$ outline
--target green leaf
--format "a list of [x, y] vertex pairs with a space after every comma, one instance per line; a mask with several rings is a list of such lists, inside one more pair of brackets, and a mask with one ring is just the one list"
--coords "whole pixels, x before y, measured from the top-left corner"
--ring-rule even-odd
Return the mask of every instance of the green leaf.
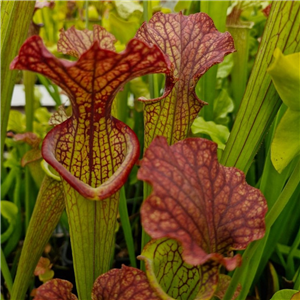
[[177, 2], [174, 8], [174, 11], [177, 12], [178, 12], [189, 9], [192, 1], [186, 0], [183, 1], [181, 0]]
[[112, 12], [111, 11], [109, 15], [110, 27], [111, 31], [116, 38], [123, 44], [127, 44], [129, 40], [133, 38], [136, 32], [139, 27], [139, 23], [136, 19], [130, 20], [124, 20], [119, 17], [116, 13]]
[[142, 97], [148, 98], [150, 97], [149, 88], [149, 84], [148, 84], [141, 79], [143, 78], [136, 78], [132, 80], [131, 80], [129, 84], [130, 91], [132, 92], [135, 98], [136, 99]]
[[300, 115], [300, 111], [296, 111], [288, 109], [283, 116], [278, 125], [275, 132], [273, 140], [271, 146], [271, 159], [274, 166], [277, 171], [281, 173], [286, 166], [291, 162], [294, 157], [300, 154], [300, 141], [299, 137]]
[[270, 300], [277, 300], [290, 299], [292, 300], [292, 298], [295, 294], [299, 293], [299, 291], [290, 289], [283, 289], [285, 290], [281, 290], [277, 292], [276, 292]]
[[229, 121], [229, 117], [227, 117], [228, 114], [232, 112], [234, 108], [234, 104], [226, 89], [222, 89], [219, 94], [217, 98], [214, 100], [213, 105], [213, 116], [214, 120], [216, 123], [226, 125]]
[[218, 148], [223, 149], [224, 149], [228, 138], [230, 134], [230, 133], [227, 127], [222, 125], [218, 125], [214, 122], [210, 121], [206, 122], [202, 117], [200, 117], [196, 119], [192, 125], [191, 129], [193, 134], [206, 134], [210, 136], [212, 140], [218, 144]]
[[49, 124], [49, 120], [51, 116], [51, 115], [48, 110], [44, 107], [38, 107], [34, 112], [34, 118], [35, 120], [33, 124], [34, 132], [38, 134], [39, 137], [44, 138], [46, 134], [50, 131], [51, 128]]
[[15, 218], [18, 212], [18, 210], [17, 206], [13, 203], [9, 201], [1, 200], [1, 214], [4, 218], [8, 220], [9, 223], [15, 223]]
[[232, 54], [225, 57], [223, 62], [222, 62], [218, 65], [217, 78], [223, 78], [221, 79], [228, 77], [232, 70], [234, 64], [233, 60], [233, 56]]
[[300, 52], [287, 55], [283, 55], [280, 49], [276, 48], [273, 54], [274, 60], [270, 66], [267, 71], [271, 76], [275, 87], [279, 95], [282, 100], [290, 109], [300, 111]]
[[126, 20], [135, 12], [140, 12], [142, 15], [143, 9], [143, 8], [139, 3], [139, 1], [134, 1], [130, 0], [132, 1], [114, 1], [118, 15], [122, 18]]
[[15, 228], [16, 222], [18, 215], [18, 207], [13, 203], [9, 201], [1, 200], [1, 215], [8, 221], [9, 225], [8, 229], [3, 233], [1, 235], [1, 243], [3, 243], [8, 240], [8, 239], [13, 233]]
[[7, 128], [8, 131], [12, 131], [16, 133], [22, 133], [26, 131], [26, 116], [20, 112], [16, 110], [10, 110], [9, 117], [8, 121]]
[[273, 54], [275, 59], [270, 66], [267, 71], [271, 76], [275, 87], [283, 102], [289, 107], [282, 118], [276, 129], [271, 146], [271, 160], [276, 170], [280, 173], [289, 163], [292, 159], [300, 153], [299, 124], [300, 126], [300, 52], [284, 56], [280, 49], [276, 48]]

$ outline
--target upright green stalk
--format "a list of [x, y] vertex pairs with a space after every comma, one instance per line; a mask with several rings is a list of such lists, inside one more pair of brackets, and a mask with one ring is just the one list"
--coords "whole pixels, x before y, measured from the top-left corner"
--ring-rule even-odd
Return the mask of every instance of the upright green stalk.
[[294, 257], [297, 250], [300, 244], [300, 230], [299, 230], [295, 239], [290, 249], [287, 260], [286, 273], [286, 278], [292, 280], [295, 273], [295, 266]]
[[85, 2], [85, 9], [86, 7], [85, 12], [85, 28], [88, 29], [89, 23], [89, 10], [88, 12], [89, 5], [89, 1], [87, 0]]
[[28, 132], [32, 132], [33, 130], [34, 107], [34, 88], [36, 79], [36, 75], [32, 72], [28, 71], [24, 71], [23, 73], [23, 77], [25, 90], [25, 97], [26, 101], [25, 105], [26, 123], [26, 131]]
[[246, 299], [247, 296], [252, 283], [255, 277], [256, 273], [256, 271], [260, 263], [268, 238], [269, 234], [269, 230], [267, 230], [263, 239], [259, 240], [259, 246], [255, 248], [255, 254], [250, 257], [252, 258], [249, 258], [247, 265], [246, 263], [246, 268], [243, 273], [243, 278], [244, 280], [242, 284], [242, 290], [240, 294], [239, 295], [238, 299]]
[[128, 214], [126, 197], [125, 192], [124, 186], [121, 188], [120, 195], [119, 212], [125, 238], [128, 250], [130, 261], [132, 267], [136, 267], [136, 263], [135, 250], [130, 222]]
[[35, 1], [2, 1], [1, 4], [1, 158], [3, 154], [4, 143], [10, 107], [11, 99], [16, 77], [18, 71], [12, 71], [8, 69], [11, 62], [16, 55], [21, 44], [26, 39], [29, 26], [32, 17], [35, 4]]
[[128, 114], [128, 104], [129, 90], [129, 86], [130, 85], [126, 84], [123, 89], [122, 91], [119, 91], [113, 103], [112, 113], [114, 117], [115, 117], [124, 123], [126, 123]]
[[64, 181], [64, 192], [68, 194], [65, 200], [67, 210], [70, 229], [70, 233], [75, 275], [79, 299], [85, 300], [91, 293], [94, 282], [98, 276], [108, 271], [110, 266], [110, 260], [114, 247], [115, 228], [119, 204], [119, 192], [104, 200], [98, 201], [92, 201], [85, 198], [76, 191], [72, 189]]
[[[199, 82], [198, 88], [200, 88], [199, 94], [201, 99], [209, 104], [202, 109], [201, 113], [206, 121], [213, 121], [213, 103], [216, 96], [217, 72], [219, 66], [215, 65], [208, 70], [202, 77]], [[225, 28], [227, 12], [227, 8], [229, 4], [229, 1], [201, 1], [201, 12], [207, 13], [213, 20], [216, 27], [220, 32], [224, 32]]]
[[[26, 103], [25, 101], [26, 126], [26, 132], [33, 132], [34, 104], [34, 88], [36, 79], [36, 75], [32, 72], [24, 71], [23, 76], [24, 80], [25, 94]], [[34, 199], [32, 196], [33, 184], [33, 180], [31, 176], [30, 171], [28, 165], [25, 168], [25, 226], [26, 230], [27, 230], [33, 209], [34, 205]], [[31, 148], [27, 145], [27, 151]]]
[[245, 93], [230, 136], [222, 156], [221, 163], [227, 166], [234, 166], [246, 172], [247, 172], [257, 151], [279, 108], [281, 101], [271, 81], [271, 77], [265, 72], [272, 60], [272, 56], [275, 48], [279, 48], [286, 54], [300, 51], [299, 37], [300, 33], [297, 21], [299, 17], [300, 3], [296, 1], [279, 1], [272, 3], [272, 8], [266, 24], [260, 47], [253, 68]]
[[1, 271], [5, 282], [9, 292], [11, 295], [12, 287], [12, 280], [10, 272], [6, 261], [5, 256], [3, 252], [2, 247], [1, 248]]
[[[159, 97], [158, 74], [150, 74], [148, 75], [147, 75], [149, 82], [149, 89], [151, 99]], [[151, 19], [152, 15], [152, 1], [143, 1], [143, 11], [144, 21], [147, 22]]]
[[[148, 77], [149, 86], [150, 98], [153, 99], [157, 97], [159, 97], [158, 85], [157, 78], [157, 74], [149, 74]], [[148, 22], [152, 15], [152, 5], [151, 1], [143, 1], [143, 5], [144, 21]], [[143, 249], [146, 244], [151, 240], [150, 236], [145, 232], [143, 228], [142, 229], [142, 233], [141, 250]], [[151, 191], [151, 187], [145, 181], [143, 184], [143, 198], [144, 200], [150, 195]], [[140, 267], [144, 268], [144, 264], [142, 262]], [[144, 151], [146, 150], [144, 147]]]
[[300, 269], [298, 269], [298, 273], [295, 279], [294, 288], [294, 289], [299, 290], [300, 290]]
[[236, 115], [239, 108], [240, 103], [242, 99], [246, 88], [248, 76], [247, 72], [247, 68], [249, 52], [250, 30], [254, 24], [251, 22], [240, 22], [240, 14], [242, 11], [241, 7], [243, 2], [239, 2], [237, 6], [228, 18], [227, 23], [227, 27], [233, 38], [235, 42], [236, 53], [233, 53], [233, 57], [234, 65], [231, 73], [232, 85], [232, 89], [234, 104], [234, 114]]
[[49, 240], [56, 226], [65, 207], [64, 202], [61, 183], [46, 175], [42, 184], [39, 193], [26, 235], [17, 271], [16, 277], [14, 281], [11, 297], [12, 300], [24, 299], [31, 280], [33, 275], [34, 270], [43, 251], [46, 244]]
[[18, 168], [19, 173], [17, 174], [15, 179], [16, 179], [14, 188], [13, 199], [14, 204], [17, 206], [18, 210], [16, 223], [15, 224], [15, 228], [13, 234], [9, 239], [6, 244], [3, 250], [5, 256], [7, 257], [15, 248], [19, 242], [22, 234], [22, 220], [21, 199], [21, 188], [22, 180], [21, 178], [22, 174]]

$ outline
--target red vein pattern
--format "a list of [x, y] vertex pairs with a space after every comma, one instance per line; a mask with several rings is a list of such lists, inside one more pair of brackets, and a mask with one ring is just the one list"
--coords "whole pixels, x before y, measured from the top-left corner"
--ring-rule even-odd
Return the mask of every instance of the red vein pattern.
[[98, 25], [94, 25], [92, 31], [86, 29], [82, 30], [78, 30], [73, 26], [66, 31], [62, 29], [60, 34], [60, 38], [57, 45], [59, 51], [65, 54], [68, 54], [73, 56], [78, 57], [90, 48], [95, 41], [98, 41], [100, 48], [114, 51], [115, 49], [114, 44], [116, 41], [115, 37], [104, 29], [104, 28]]
[[36, 296], [35, 296], [34, 300], [77, 300], [77, 297], [73, 294], [71, 292], [73, 286], [69, 281], [58, 279], [53, 279], [40, 286], [37, 290]]
[[150, 44], [156, 45], [161, 49], [163, 53], [167, 54], [174, 67], [174, 72], [166, 77], [165, 95], [160, 98], [152, 100], [139, 99], [145, 102], [145, 146], [148, 147], [150, 143], [156, 135], [165, 136], [170, 145], [186, 137], [192, 123], [205, 103], [198, 98], [195, 93], [195, 86], [199, 78], [212, 66], [222, 61], [225, 55], [235, 51], [232, 37], [228, 32], [222, 33], [218, 32], [209, 16], [203, 13], [198, 13], [193, 15], [187, 16], [181, 14], [165, 14], [158, 12], [152, 18], [147, 25], [145, 22], [137, 32], [136, 37]]
[[166, 237], [175, 239], [181, 243], [183, 248], [183, 257], [185, 262], [192, 265], [198, 265], [213, 259], [224, 265], [228, 270], [232, 270], [241, 264], [241, 259], [239, 255], [232, 257], [232, 249], [244, 249], [252, 241], [263, 237], [265, 230], [265, 223], [264, 219], [267, 209], [266, 200], [259, 190], [250, 186], [246, 183], [244, 174], [238, 169], [225, 167], [219, 164], [217, 158], [217, 144], [207, 140], [198, 138], [189, 138], [179, 142], [170, 147], [164, 137], [157, 137], [147, 150], [141, 163], [141, 167], [138, 173], [138, 179], [149, 182], [153, 187], [153, 192], [146, 200], [141, 209], [142, 224], [145, 230], [154, 239]]
[[98, 277], [95, 282], [92, 292], [92, 300], [161, 300], [154, 292], [151, 288], [144, 272], [135, 268], [129, 267], [123, 265], [121, 269], [113, 269], [106, 273]]
[[150, 46], [139, 40], [135, 39], [131, 40], [123, 52], [119, 53], [100, 48], [96, 40], [89, 49], [82, 54], [77, 62], [73, 62], [57, 59], [45, 48], [40, 37], [35, 36], [28, 39], [23, 45], [18, 55], [11, 64], [11, 69], [29, 70], [43, 74], [66, 91], [71, 101], [73, 114], [70, 118], [50, 131], [44, 141], [42, 148], [42, 154], [45, 160], [76, 190], [87, 199], [102, 200], [114, 194], [124, 183], [139, 154], [139, 145], [135, 133], [127, 126], [111, 116], [111, 105], [116, 94], [125, 83], [136, 77], [151, 73], [169, 72], [169, 64], [157, 46]]
[[210, 261], [203, 265], [194, 266], [186, 264], [182, 258], [182, 248], [178, 242], [170, 239], [164, 238], [165, 239], [154, 240], [150, 241], [144, 248], [141, 255], [137, 258], [144, 260], [145, 262], [147, 276], [151, 286], [155, 292], [159, 295], [161, 299], [184, 299], [207, 300], [211, 299], [217, 287], [219, 274], [219, 268], [216, 262]]

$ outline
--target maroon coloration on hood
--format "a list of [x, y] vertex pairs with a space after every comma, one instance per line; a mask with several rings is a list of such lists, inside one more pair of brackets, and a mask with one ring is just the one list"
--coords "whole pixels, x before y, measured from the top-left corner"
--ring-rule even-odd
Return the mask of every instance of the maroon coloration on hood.
[[170, 64], [157, 46], [150, 46], [139, 40], [134, 39], [129, 42], [126, 49], [120, 54], [113, 51], [100, 48], [98, 41], [93, 42], [90, 48], [82, 54], [77, 62], [72, 62], [55, 58], [45, 47], [40, 37], [35, 36], [28, 39], [23, 45], [19, 53], [12, 63], [10, 68], [34, 71], [43, 74], [67, 92], [72, 105], [72, 116], [49, 132], [44, 141], [42, 149], [42, 154], [45, 160], [76, 190], [86, 198], [94, 200], [103, 200], [114, 194], [125, 182], [132, 167], [138, 158], [139, 154], [139, 144], [136, 135], [128, 126], [111, 116], [111, 106], [116, 94], [123, 86], [127, 82], [136, 77], [155, 72], [168, 72]]
[[227, 32], [221, 33], [216, 29], [212, 20], [209, 16], [204, 13], [199, 13], [187, 16], [180, 14], [164, 14], [158, 11], [151, 19], [148, 23], [144, 23], [138, 31], [136, 35], [137, 38], [151, 45], [156, 45], [168, 56], [174, 67], [173, 73], [167, 74], [166, 79], [165, 94], [160, 98], [148, 100], [144, 99], [140, 99], [145, 103], [145, 143], [146, 149], [154, 137], [158, 135], [166, 137], [170, 145], [187, 137], [191, 125], [194, 120], [205, 103], [196, 96], [195, 87], [198, 80], [211, 66], [223, 61], [224, 56], [235, 51], [231, 35]]
[[36, 292], [36, 296], [35, 296], [34, 300], [77, 300], [77, 297], [73, 294], [71, 292], [73, 286], [69, 281], [58, 279], [52, 279], [39, 287]]
[[198, 138], [189, 138], [177, 143], [172, 146], [168, 146], [166, 139], [162, 137], [157, 137], [148, 148], [141, 163], [141, 167], [138, 173], [138, 179], [149, 182], [153, 187], [153, 192], [145, 201], [141, 209], [142, 223], [145, 230], [153, 239], [167, 237], [178, 240], [182, 245], [184, 261], [192, 265], [202, 264], [211, 259], [215, 260], [224, 265], [228, 270], [232, 270], [241, 264], [241, 256], [232, 257], [232, 249], [245, 249], [250, 242], [263, 237], [265, 232], [265, 223], [264, 219], [267, 209], [266, 200], [259, 190], [250, 186], [246, 183], [244, 174], [238, 169], [225, 167], [219, 164], [217, 157], [217, 144], [207, 140]]
[[148, 280], [144, 272], [135, 268], [123, 265], [121, 269], [113, 269], [97, 278], [94, 284], [92, 292], [92, 300], [161, 300], [154, 292], [151, 288], [149, 284]]

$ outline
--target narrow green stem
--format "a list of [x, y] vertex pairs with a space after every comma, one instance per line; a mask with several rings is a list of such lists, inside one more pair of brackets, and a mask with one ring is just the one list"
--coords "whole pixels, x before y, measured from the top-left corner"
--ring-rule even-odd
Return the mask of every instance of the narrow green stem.
[[248, 77], [247, 66], [248, 62], [250, 39], [250, 30], [254, 23], [246, 23], [246, 21], [243, 25], [233, 24], [229, 25], [228, 29], [232, 36], [235, 42], [235, 47], [238, 52], [232, 53], [233, 57], [234, 65], [231, 73], [232, 83], [232, 89], [234, 104], [234, 115], [236, 115], [238, 110], [246, 88]]
[[[150, 97], [152, 98], [152, 99], [159, 96], [158, 83], [157, 74], [149, 74], [148, 76]], [[143, 1], [143, 5], [144, 21], [148, 22], [152, 15], [152, 5], [151, 1]], [[141, 250], [143, 249], [146, 244], [151, 240], [150, 236], [145, 232], [143, 228], [142, 229], [142, 233]], [[143, 197], [144, 201], [150, 194], [151, 188], [145, 181], [143, 184]], [[143, 262], [141, 262], [141, 266], [140, 264], [142, 270], [146, 270]], [[146, 150], [145, 148], [144, 151]]]
[[295, 278], [294, 289], [299, 290], [300, 290], [300, 266], [298, 269], [297, 277]]
[[137, 265], [136, 263], [135, 250], [134, 243], [132, 235], [132, 231], [129, 218], [126, 198], [125, 191], [124, 187], [122, 187], [120, 193], [119, 212], [123, 229], [124, 234], [128, 250], [131, 266], [135, 267], [135, 269]]
[[299, 230], [295, 239], [292, 246], [291, 245], [290, 251], [288, 255], [287, 262], [286, 271], [286, 275], [288, 279], [292, 279], [295, 273], [295, 267], [294, 260], [295, 252], [297, 251], [298, 247], [300, 244], [300, 230]]
[[[150, 97], [153, 99], [159, 97], [158, 77], [158, 74], [150, 74], [148, 75], [149, 87]], [[143, 1], [143, 13], [144, 21], [147, 22], [151, 19], [152, 15], [152, 2], [150, 1]]]
[[268, 229], [272, 226], [285, 207], [288, 202], [293, 194], [298, 185], [300, 180], [299, 176], [300, 168], [300, 160], [299, 160], [285, 187], [274, 205], [268, 213], [266, 219], [266, 225]]
[[[28, 71], [24, 71], [24, 75], [25, 97], [26, 101], [25, 105], [26, 123], [26, 132], [33, 132], [34, 106], [34, 88], [36, 77], [34, 73]], [[34, 204], [34, 200], [31, 192], [33, 189], [33, 182], [28, 166], [25, 169], [25, 226], [26, 230], [27, 230], [33, 209]], [[31, 148], [27, 145], [27, 151]]]
[[[276, 251], [281, 253], [281, 254], [286, 256], [288, 255], [290, 251], [290, 247], [286, 245], [279, 243], [276, 246]], [[300, 250], [297, 250], [294, 255], [297, 259], [300, 259]]]
[[25, 97], [26, 101], [25, 105], [26, 123], [26, 131], [31, 132], [33, 131], [33, 127], [34, 109], [34, 87], [36, 79], [36, 75], [32, 72], [28, 71], [24, 71], [23, 74], [24, 83], [25, 91]]
[[151, 1], [142, 1], [143, 3], [143, 15], [144, 21], [148, 22], [150, 18], [151, 8], [152, 10], [152, 5]]
[[11, 296], [11, 300], [15, 300], [24, 299], [32, 278], [33, 273], [46, 244], [49, 240], [55, 228], [58, 223], [65, 206], [64, 203], [62, 188], [61, 184], [55, 180], [47, 176], [45, 176], [42, 184], [39, 193], [29, 226], [25, 238], [22, 251], [19, 262], [16, 276], [14, 282]]
[[31, 189], [33, 183], [30, 172], [30, 171], [27, 165], [25, 168], [25, 227], [26, 231], [27, 231], [32, 213], [34, 204], [32, 200]]
[[255, 255], [252, 255], [252, 256], [247, 265], [248, 269], [245, 273], [245, 270], [242, 275], [243, 277], [243, 281], [242, 290], [238, 297], [239, 300], [244, 299], [246, 299], [248, 293], [256, 274], [257, 269], [260, 263], [265, 247], [268, 238], [269, 232], [270, 231], [267, 231], [264, 237], [260, 242], [260, 247], [256, 248]]
[[16, 179], [14, 191], [13, 196], [13, 200], [16, 205], [18, 209], [18, 213], [16, 219], [14, 232], [12, 236], [10, 237], [3, 250], [4, 253], [6, 257], [14, 250], [18, 243], [21, 237], [22, 233], [22, 218], [21, 201], [20, 196], [21, 198], [21, 188], [22, 182], [21, 177], [21, 173], [19, 172], [16, 177]]
[[119, 91], [114, 101], [112, 111], [113, 116], [124, 123], [126, 123], [128, 114], [128, 106], [127, 102], [129, 95], [129, 86], [130, 85], [126, 84], [123, 89], [122, 91]]
[[261, 240], [260, 240], [252, 243], [251, 243], [245, 251], [243, 255], [243, 262], [242, 266], [235, 270], [235, 271], [230, 283], [226, 292], [223, 299], [232, 299], [233, 295], [237, 288], [239, 283], [241, 283], [243, 276], [243, 275], [247, 273], [246, 270], [248, 268], [250, 261], [254, 254], [261, 245]]
[[276, 246], [275, 251], [275, 252], [277, 255], [281, 264], [284, 268], [286, 268], [286, 264], [285, 260], [283, 256], [283, 254], [280, 250], [278, 246]]
[[18, 168], [11, 168], [9, 173], [8, 174], [5, 178], [4, 181], [1, 185], [1, 199], [4, 200], [4, 198], [7, 194], [11, 186], [12, 186], [15, 179], [17, 175], [20, 171]]
[[[213, 66], [203, 75], [199, 82], [198, 88], [198, 92], [201, 100], [205, 101], [209, 104], [202, 109], [201, 113], [206, 121], [213, 121], [214, 119], [213, 104], [215, 99], [217, 95], [216, 91], [217, 79], [217, 74], [218, 66]], [[226, 14], [229, 1], [215, 2], [217, 1], [201, 1], [201, 12], [207, 13], [213, 20], [216, 27], [221, 32], [225, 31], [226, 19], [227, 14]]]
[[62, 104], [58, 88], [55, 84], [53, 84], [45, 77], [43, 75], [37, 74], [37, 76], [39, 80], [43, 85], [51, 96], [55, 102], [56, 104], [56, 108], [58, 108], [58, 106]]
[[209, 104], [203, 108], [201, 112], [201, 113], [206, 121], [213, 121], [214, 119], [213, 108], [213, 104], [214, 100], [216, 97], [216, 78], [218, 66], [213, 66], [212, 68], [208, 70], [205, 74], [200, 80], [198, 87], [202, 87], [200, 89], [200, 99], [201, 99]]
[[49, 18], [49, 12], [43, 9], [41, 11], [42, 17], [42, 21], [44, 25], [45, 29], [46, 28], [48, 29], [44, 31], [44, 32], [46, 40], [49, 41], [53, 42], [51, 37], [54, 36], [51, 34], [52, 30], [51, 22]]
[[96, 201], [92, 201], [85, 198], [75, 190], [68, 185], [64, 180], [63, 182], [66, 207], [69, 223], [72, 252], [77, 291], [79, 300], [90, 299], [92, 287], [97, 277], [109, 270], [112, 254], [114, 249], [116, 221], [119, 208], [119, 192], [104, 200]]
[[2, 247], [1, 248], [1, 271], [3, 275], [5, 281], [10, 294], [11, 294], [12, 290], [12, 285], [13, 283], [11, 275], [6, 261], [5, 256], [3, 252]]
[[201, 2], [197, 0], [195, 1], [196, 0], [192, 1], [191, 1], [190, 5], [187, 11], [186, 15], [194, 14], [195, 13], [200, 12], [200, 4]]
[[[151, 239], [151, 238], [145, 231], [143, 227], [142, 228], [141, 246], [141, 252], [145, 246]], [[151, 191], [151, 187], [145, 182], [143, 182], [143, 198], [144, 200], [150, 195]], [[140, 265], [140, 269], [144, 271], [145, 271], [145, 265], [143, 261], [141, 261]]]
[[88, 29], [89, 23], [89, 16], [88, 14], [89, 2], [90, 1], [86, 0], [86, 3], [85, 8], [86, 6], [85, 15], [85, 28]]

